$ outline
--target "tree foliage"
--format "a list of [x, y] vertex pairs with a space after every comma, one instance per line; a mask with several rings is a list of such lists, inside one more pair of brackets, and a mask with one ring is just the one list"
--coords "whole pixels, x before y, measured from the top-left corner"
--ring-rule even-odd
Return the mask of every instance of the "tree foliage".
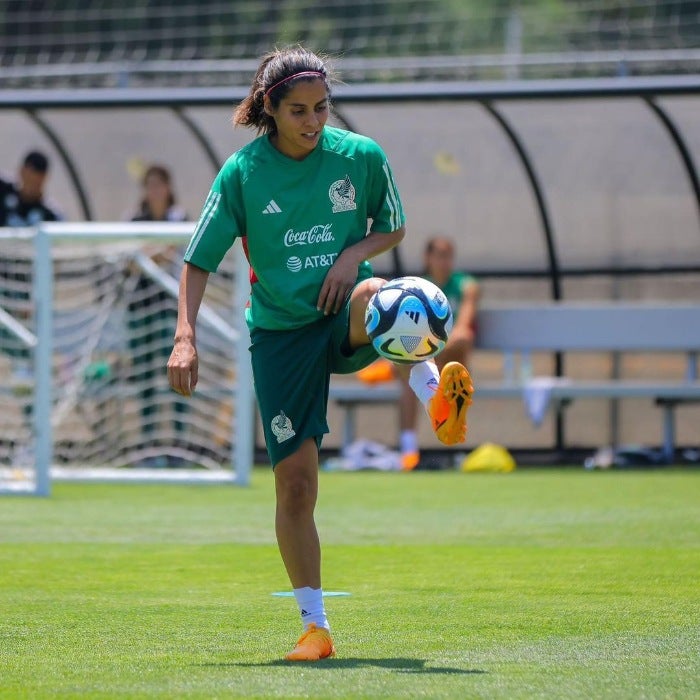
[[303, 42], [318, 49], [348, 56], [458, 55], [480, 53], [502, 53], [506, 47], [532, 52], [570, 50], [697, 47], [700, 31], [696, 0], [652, 0], [642, 3], [625, 0], [405, 0], [209, 0], [37, 0], [0, 0], [0, 61], [5, 64], [47, 62], [55, 60], [86, 60], [174, 58], [228, 58], [257, 56], [274, 45]]

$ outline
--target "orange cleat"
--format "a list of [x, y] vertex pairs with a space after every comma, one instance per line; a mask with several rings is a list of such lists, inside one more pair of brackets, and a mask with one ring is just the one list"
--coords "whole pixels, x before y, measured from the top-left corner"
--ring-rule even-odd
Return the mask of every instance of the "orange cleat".
[[381, 358], [357, 372], [357, 378], [362, 381], [371, 384], [381, 383], [391, 381], [395, 378], [393, 366], [387, 359]]
[[467, 429], [466, 415], [468, 407], [471, 406], [474, 389], [470, 375], [466, 368], [458, 362], [449, 362], [442, 369], [437, 391], [428, 404], [428, 411], [434, 431], [441, 442], [449, 446], [466, 441]]
[[420, 459], [420, 452], [411, 452], [407, 453], [401, 455], [402, 469], [404, 471], [410, 471], [414, 469], [418, 466]]
[[299, 639], [294, 649], [284, 657], [289, 661], [315, 661], [335, 655], [335, 648], [329, 630], [318, 627], [312, 622]]

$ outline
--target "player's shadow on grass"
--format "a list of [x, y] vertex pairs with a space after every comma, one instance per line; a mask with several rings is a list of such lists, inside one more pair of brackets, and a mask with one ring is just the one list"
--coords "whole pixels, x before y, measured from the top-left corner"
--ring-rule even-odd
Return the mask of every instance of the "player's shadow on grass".
[[428, 666], [426, 660], [409, 658], [359, 658], [355, 657], [343, 658], [334, 658], [324, 659], [314, 663], [293, 663], [281, 659], [277, 659], [266, 662], [250, 663], [213, 663], [197, 664], [201, 666], [232, 667], [279, 667], [292, 668], [304, 665], [304, 669], [314, 670], [333, 669], [350, 669], [372, 667], [388, 669], [398, 673], [413, 674], [443, 674], [447, 675], [470, 674], [484, 674], [489, 672], [478, 669], [466, 669], [450, 667]]

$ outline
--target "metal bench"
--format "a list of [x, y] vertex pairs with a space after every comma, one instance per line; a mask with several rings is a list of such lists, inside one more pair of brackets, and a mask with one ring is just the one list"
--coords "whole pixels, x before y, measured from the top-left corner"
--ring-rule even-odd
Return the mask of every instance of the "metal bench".
[[[675, 408], [680, 404], [700, 401], [700, 383], [697, 370], [700, 347], [700, 304], [680, 303], [562, 303], [551, 303], [484, 307], [479, 311], [477, 349], [505, 353], [503, 381], [477, 384], [476, 395], [485, 398], [520, 398], [528, 384], [527, 372], [515, 373], [515, 356], [521, 355], [520, 367], [528, 369], [530, 352], [683, 352], [687, 354], [685, 378], [674, 381], [610, 379], [591, 381], [573, 380], [551, 386], [551, 402], [555, 404], [583, 398], [651, 398], [663, 411], [663, 450], [666, 460], [671, 461], [675, 451]], [[330, 397], [345, 411], [342, 442], [347, 444], [355, 439], [356, 407], [364, 403], [392, 403], [398, 401], [400, 390], [397, 381], [373, 387], [334, 378], [330, 387]]]

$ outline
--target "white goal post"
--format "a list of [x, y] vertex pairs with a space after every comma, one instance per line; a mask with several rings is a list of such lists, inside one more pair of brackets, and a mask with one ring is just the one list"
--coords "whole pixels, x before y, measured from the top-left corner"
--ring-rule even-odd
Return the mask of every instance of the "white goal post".
[[254, 449], [255, 412], [244, 310], [249, 294], [248, 264], [239, 244], [223, 260], [218, 274], [211, 275], [198, 320], [199, 382], [193, 398], [184, 400], [168, 388], [165, 365], [172, 346], [182, 254], [194, 226], [190, 223], [46, 223], [34, 229], [0, 229], [0, 426], [0, 492], [26, 492], [48, 496], [54, 478], [131, 480], [226, 481], [242, 485], [248, 484]]

